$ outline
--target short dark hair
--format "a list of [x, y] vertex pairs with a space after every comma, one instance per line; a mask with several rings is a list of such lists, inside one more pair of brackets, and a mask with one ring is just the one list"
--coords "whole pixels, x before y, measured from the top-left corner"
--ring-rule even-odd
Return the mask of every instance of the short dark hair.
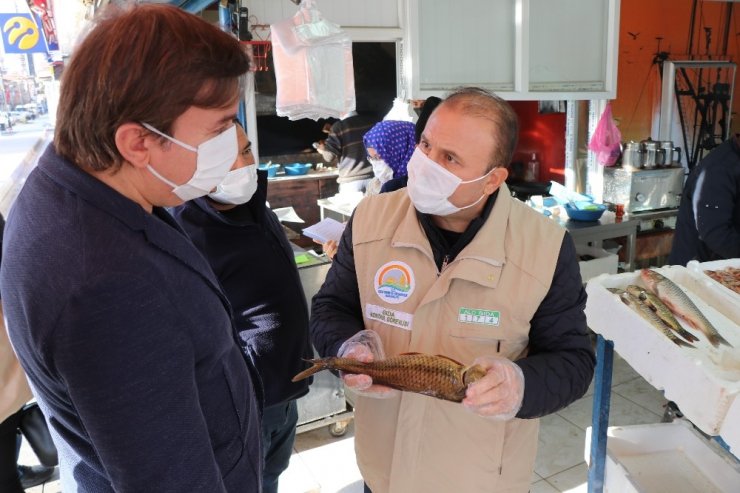
[[496, 144], [488, 171], [494, 167], [505, 166], [509, 164], [513, 156], [518, 140], [519, 126], [518, 117], [509, 103], [498, 96], [484, 89], [476, 87], [459, 87], [445, 97], [439, 106], [452, 106], [460, 108], [469, 115], [486, 119], [493, 123], [493, 135]]
[[169, 5], [145, 4], [131, 7], [119, 7], [111, 5], [104, 10], [92, 29], [75, 51], [62, 77], [54, 144], [57, 152], [80, 167], [98, 171], [120, 168], [123, 160], [115, 144], [115, 134], [118, 127], [129, 122], [146, 122], [166, 133], [170, 133], [173, 122], [190, 107], [223, 108], [239, 98], [240, 77], [250, 68], [246, 52], [235, 38], [199, 17]]

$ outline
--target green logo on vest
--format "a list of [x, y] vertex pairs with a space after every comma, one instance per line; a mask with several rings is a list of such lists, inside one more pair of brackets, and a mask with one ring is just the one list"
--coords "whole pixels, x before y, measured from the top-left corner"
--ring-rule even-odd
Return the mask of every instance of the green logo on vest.
[[462, 323], [466, 323], [488, 325], [498, 326], [500, 322], [500, 311], [484, 310], [480, 309], [460, 308], [458, 315], [458, 321]]

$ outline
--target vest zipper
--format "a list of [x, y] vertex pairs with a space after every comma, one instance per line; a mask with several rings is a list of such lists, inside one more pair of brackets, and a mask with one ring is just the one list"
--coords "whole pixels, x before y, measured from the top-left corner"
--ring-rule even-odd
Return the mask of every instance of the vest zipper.
[[448, 254], [444, 256], [442, 264], [438, 274], [438, 277], [444, 271], [448, 264], [450, 259], [450, 255]]

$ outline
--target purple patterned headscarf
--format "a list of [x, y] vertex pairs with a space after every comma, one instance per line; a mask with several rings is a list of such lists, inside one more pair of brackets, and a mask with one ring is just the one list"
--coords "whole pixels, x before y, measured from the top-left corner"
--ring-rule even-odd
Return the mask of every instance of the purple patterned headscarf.
[[366, 148], [373, 148], [392, 170], [394, 178], [402, 177], [407, 175], [407, 164], [415, 148], [415, 126], [412, 122], [387, 120], [375, 124], [364, 136], [364, 144]]

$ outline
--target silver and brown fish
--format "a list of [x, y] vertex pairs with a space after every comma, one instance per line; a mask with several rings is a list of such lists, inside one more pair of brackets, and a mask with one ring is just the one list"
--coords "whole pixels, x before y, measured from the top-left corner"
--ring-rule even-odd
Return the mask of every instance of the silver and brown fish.
[[626, 291], [618, 288], [606, 288], [611, 292], [617, 294], [622, 302], [638, 314], [651, 325], [663, 333], [666, 337], [679, 346], [694, 348], [695, 346], [677, 337], [674, 333], [658, 316], [649, 306], [638, 298]]
[[697, 307], [683, 290], [671, 280], [659, 273], [651, 269], [643, 269], [641, 272], [641, 278], [646, 285], [673, 313], [682, 317], [694, 328], [702, 332], [713, 346], [717, 347], [722, 344], [732, 347], [727, 340], [725, 340], [711, 323]]
[[640, 286], [634, 285], [628, 285], [626, 291], [648, 305], [664, 323], [679, 335], [689, 342], [693, 342], [698, 341], [698, 338], [683, 328], [670, 310], [656, 295]]
[[375, 362], [366, 363], [350, 358], [331, 357], [307, 360], [314, 365], [298, 374], [292, 379], [293, 383], [323, 370], [336, 370], [353, 374], [365, 374], [370, 376], [374, 383], [400, 390], [418, 393], [455, 402], [462, 402], [468, 385], [485, 376], [486, 372], [480, 365], [465, 366], [449, 357], [417, 353], [405, 353]]

